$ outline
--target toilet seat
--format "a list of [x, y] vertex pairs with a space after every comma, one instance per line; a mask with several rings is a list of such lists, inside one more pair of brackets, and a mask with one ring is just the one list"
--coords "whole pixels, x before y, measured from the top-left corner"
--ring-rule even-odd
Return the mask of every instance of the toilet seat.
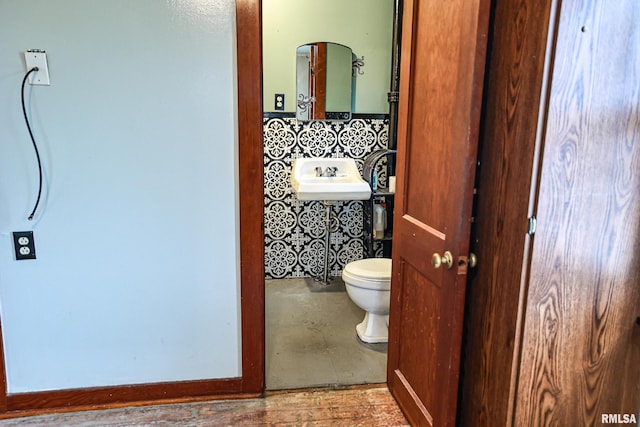
[[366, 289], [385, 290], [390, 290], [391, 268], [391, 259], [387, 258], [369, 258], [351, 262], [347, 264], [343, 270], [342, 275], [345, 282], [351, 285], [361, 287]]

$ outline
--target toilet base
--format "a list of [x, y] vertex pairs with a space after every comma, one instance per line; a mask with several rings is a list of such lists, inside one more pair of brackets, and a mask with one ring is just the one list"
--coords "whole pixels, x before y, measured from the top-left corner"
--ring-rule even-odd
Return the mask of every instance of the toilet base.
[[384, 343], [388, 342], [388, 315], [379, 315], [367, 312], [362, 322], [356, 326], [356, 332], [359, 339], [366, 343]]

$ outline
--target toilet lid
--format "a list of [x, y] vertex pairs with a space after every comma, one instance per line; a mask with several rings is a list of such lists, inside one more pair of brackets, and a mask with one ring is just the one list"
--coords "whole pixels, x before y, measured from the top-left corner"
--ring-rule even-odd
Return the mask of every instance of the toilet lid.
[[382, 280], [390, 280], [391, 276], [391, 259], [387, 258], [369, 258], [351, 262], [346, 265], [344, 270], [349, 274], [353, 276], [358, 276], [364, 278], [368, 278]]

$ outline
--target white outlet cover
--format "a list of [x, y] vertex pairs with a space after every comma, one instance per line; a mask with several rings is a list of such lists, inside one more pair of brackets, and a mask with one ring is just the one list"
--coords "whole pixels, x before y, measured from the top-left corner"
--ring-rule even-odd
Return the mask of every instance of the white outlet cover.
[[33, 72], [29, 77], [29, 83], [33, 85], [50, 85], [50, 81], [48, 67], [47, 65], [46, 52], [42, 51], [25, 51], [25, 57], [26, 67], [28, 71], [35, 67], [38, 67], [38, 71]]
[[24, 236], [18, 238], [18, 243], [21, 245], [28, 245], [29, 243], [29, 238]]
[[25, 246], [21, 246], [19, 249], [20, 254], [25, 256], [30, 254], [31, 251], [29, 247]]

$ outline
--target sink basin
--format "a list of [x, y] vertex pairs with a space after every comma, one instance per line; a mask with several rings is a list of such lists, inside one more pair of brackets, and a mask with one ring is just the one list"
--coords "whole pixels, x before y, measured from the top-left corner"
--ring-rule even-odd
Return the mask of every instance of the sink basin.
[[[372, 194], [368, 183], [362, 179], [354, 160], [350, 158], [299, 158], [294, 161], [291, 176], [291, 185], [298, 200], [368, 200]], [[335, 176], [330, 172], [331, 168], [335, 168]], [[320, 168], [321, 176], [318, 176], [317, 168]]]

